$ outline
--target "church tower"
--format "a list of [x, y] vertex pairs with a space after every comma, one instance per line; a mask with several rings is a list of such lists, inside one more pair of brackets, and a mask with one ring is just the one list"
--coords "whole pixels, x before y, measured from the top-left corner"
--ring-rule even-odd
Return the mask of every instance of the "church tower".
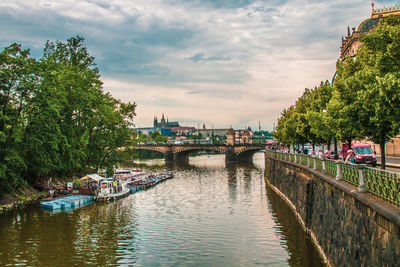
[[235, 145], [235, 132], [233, 128], [231, 128], [227, 131], [227, 135], [226, 144], [229, 145], [233, 145], [231, 146]]
[[165, 117], [164, 116], [164, 112], [162, 115], [161, 122], [160, 123], [162, 128], [164, 128], [166, 125]]
[[153, 126], [154, 128], [158, 127], [158, 120], [156, 116], [154, 116]]
[[244, 130], [242, 136], [242, 143], [245, 144], [249, 144], [251, 143], [250, 134], [249, 130]]

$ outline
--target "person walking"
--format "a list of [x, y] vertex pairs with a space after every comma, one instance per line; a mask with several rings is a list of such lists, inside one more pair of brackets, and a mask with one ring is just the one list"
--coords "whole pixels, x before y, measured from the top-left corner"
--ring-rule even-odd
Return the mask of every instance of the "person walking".
[[318, 157], [319, 159], [323, 159], [324, 157], [324, 153], [323, 155], [322, 149], [319, 149], [318, 153]]
[[353, 150], [349, 149], [347, 152], [348, 154], [346, 158], [345, 163], [353, 163], [354, 165], [355, 161], [354, 158], [354, 154]]

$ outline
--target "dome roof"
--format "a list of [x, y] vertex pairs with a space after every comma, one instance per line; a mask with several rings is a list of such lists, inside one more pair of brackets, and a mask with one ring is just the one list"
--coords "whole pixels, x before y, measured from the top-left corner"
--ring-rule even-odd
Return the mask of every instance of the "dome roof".
[[381, 18], [370, 18], [365, 20], [364, 20], [359, 26], [357, 30], [359, 32], [367, 32], [376, 27], [378, 24]]

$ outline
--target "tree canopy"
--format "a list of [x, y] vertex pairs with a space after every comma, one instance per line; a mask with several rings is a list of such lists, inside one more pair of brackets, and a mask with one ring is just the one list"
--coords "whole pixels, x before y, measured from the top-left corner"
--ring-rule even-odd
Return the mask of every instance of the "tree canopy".
[[124, 158], [121, 148], [130, 145], [132, 120], [135, 115], [136, 103], [125, 103], [113, 98], [110, 94], [103, 91], [99, 73], [93, 58], [88, 52], [82, 37], [69, 38], [66, 43], [49, 41], [45, 44], [43, 57], [39, 59], [30, 57], [30, 51], [15, 43], [0, 52], [0, 147], [0, 193], [14, 193], [21, 184], [34, 183], [43, 178], [70, 176], [83, 173], [90, 170], [109, 169]]
[[366, 139], [381, 145], [382, 167], [385, 168], [385, 143], [400, 133], [400, 15], [383, 18], [373, 31], [361, 35], [362, 46], [358, 49], [356, 57], [348, 57], [337, 63], [337, 74], [333, 85], [323, 82], [312, 90], [306, 89], [294, 106], [284, 110], [278, 121], [275, 137], [279, 142], [287, 144], [322, 143], [330, 143], [334, 138], [349, 143], [355, 139], [361, 140]]

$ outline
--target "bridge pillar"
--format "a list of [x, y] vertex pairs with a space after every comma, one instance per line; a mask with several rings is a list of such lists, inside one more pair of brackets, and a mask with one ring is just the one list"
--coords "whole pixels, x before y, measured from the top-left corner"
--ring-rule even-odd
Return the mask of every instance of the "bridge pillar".
[[173, 162], [174, 160], [174, 156], [172, 150], [171, 148], [171, 150], [167, 150], [165, 154], [165, 161], [168, 162]]
[[174, 161], [181, 162], [189, 162], [189, 151], [183, 151], [185, 152], [175, 153], [174, 156]]
[[234, 153], [234, 148], [233, 146], [229, 146], [228, 148], [227, 146], [227, 149], [225, 153], [225, 162], [236, 162], [237, 160], [237, 156], [235, 152]]

